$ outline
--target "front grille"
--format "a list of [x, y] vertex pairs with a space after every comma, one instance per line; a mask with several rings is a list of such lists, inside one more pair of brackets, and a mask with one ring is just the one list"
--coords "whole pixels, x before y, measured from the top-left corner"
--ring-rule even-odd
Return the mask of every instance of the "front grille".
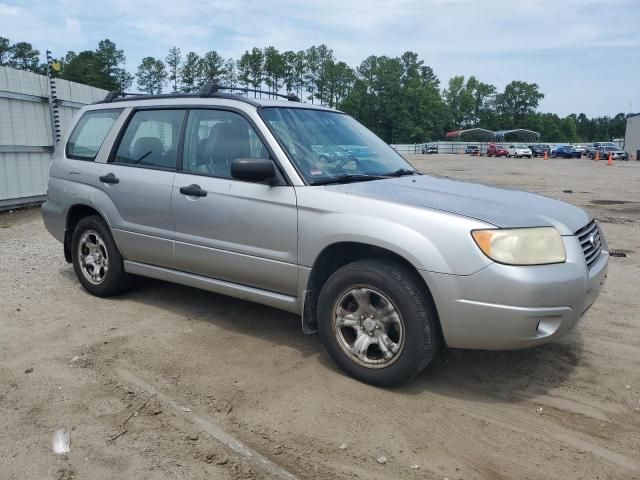
[[590, 223], [576, 232], [576, 236], [580, 242], [587, 265], [590, 268], [597, 260], [602, 249], [602, 241], [599, 229], [595, 221], [591, 221]]

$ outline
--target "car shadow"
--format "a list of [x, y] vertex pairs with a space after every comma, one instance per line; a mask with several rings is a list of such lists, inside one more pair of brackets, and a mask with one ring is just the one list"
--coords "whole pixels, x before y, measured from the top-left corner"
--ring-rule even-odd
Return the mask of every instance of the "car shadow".
[[[404, 395], [419, 395], [426, 392], [445, 396], [491, 402], [516, 402], [524, 397], [512, 394], [524, 391], [531, 385], [535, 385], [537, 392], [541, 393], [562, 383], [569, 377], [580, 361], [583, 349], [583, 340], [579, 328], [572, 332], [559, 343], [552, 343], [529, 349], [513, 351], [460, 350], [443, 348], [426, 369], [412, 380], [389, 390]], [[299, 316], [269, 307], [194, 288], [148, 278], [138, 277], [133, 290], [113, 298], [108, 301], [132, 301], [167, 310], [196, 321], [206, 322], [234, 333], [253, 336], [274, 344], [298, 350], [303, 357], [316, 357], [319, 365], [340, 375], [345, 375], [327, 355], [317, 335], [307, 335], [302, 332]], [[60, 271], [67, 278], [75, 278], [73, 269], [69, 267]]]
[[510, 351], [458, 350], [444, 348], [428, 367], [408, 384], [397, 387], [397, 391], [410, 395], [418, 395], [424, 392], [494, 403], [498, 400], [509, 402], [517, 402], [523, 398], [523, 394], [531, 385], [539, 395], [564, 383], [571, 375], [580, 362], [584, 346], [582, 334], [577, 328], [560, 341], [527, 349]]
[[109, 299], [115, 301], [130, 300], [170, 311], [192, 320], [209, 323], [229, 331], [262, 339], [271, 343], [296, 349], [305, 357], [315, 355], [324, 351], [316, 335], [307, 335], [302, 332], [300, 316], [259, 304], [195, 288], [149, 278], [136, 277], [134, 288], [130, 291]]

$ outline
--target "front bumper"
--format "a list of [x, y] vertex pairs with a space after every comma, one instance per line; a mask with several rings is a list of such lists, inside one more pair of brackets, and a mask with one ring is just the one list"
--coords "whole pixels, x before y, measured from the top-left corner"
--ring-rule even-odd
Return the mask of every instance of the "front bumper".
[[588, 269], [581, 249], [576, 237], [563, 237], [567, 254], [567, 261], [562, 264], [526, 267], [505, 265], [494, 263], [472, 275], [462, 276], [421, 272], [433, 295], [446, 343], [449, 347], [456, 348], [507, 350], [524, 348], [546, 343], [567, 333], [575, 326], [599, 295], [607, 275], [609, 252], [602, 251], [597, 261]]

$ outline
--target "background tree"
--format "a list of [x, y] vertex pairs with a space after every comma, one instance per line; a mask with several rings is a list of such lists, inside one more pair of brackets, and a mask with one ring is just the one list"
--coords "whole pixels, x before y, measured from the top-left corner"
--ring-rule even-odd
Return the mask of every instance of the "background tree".
[[[260, 89], [263, 82], [264, 68], [264, 55], [262, 50], [254, 46], [249, 55], [248, 60], [249, 74], [250, 84], [253, 89]], [[254, 97], [258, 96], [254, 91]], [[260, 97], [262, 96], [260, 93]]]
[[67, 80], [84, 84], [108, 90], [117, 90], [119, 86], [117, 82], [105, 75], [102, 60], [94, 51], [84, 51], [77, 53], [71, 51], [66, 54], [64, 63], [61, 74], [61, 78]]
[[11, 44], [9, 39], [5, 37], [0, 36], [0, 66], [8, 65], [11, 53]]
[[237, 69], [238, 83], [248, 89], [251, 84], [251, 55], [249, 51], [245, 51], [237, 62]]
[[355, 72], [346, 63], [342, 62], [336, 63], [332, 60], [325, 64], [325, 82], [324, 86], [325, 92], [324, 96], [326, 104], [331, 107], [340, 108], [341, 103], [349, 93], [355, 81]]
[[202, 76], [199, 87], [210, 82], [220, 84], [222, 75], [224, 74], [224, 60], [214, 49], [205, 54], [202, 60]]
[[[332, 50], [326, 45], [310, 46], [307, 50], [279, 52], [274, 46], [248, 49], [237, 59], [224, 59], [213, 49], [202, 58], [192, 51], [183, 58], [179, 47], [170, 48], [167, 58], [168, 70], [161, 60], [145, 57], [137, 72], [138, 85], [141, 90], [158, 93], [168, 78], [173, 91], [197, 92], [205, 81], [214, 81], [230, 86], [238, 85], [276, 92], [294, 92], [299, 98], [339, 108], [351, 114], [389, 143], [418, 143], [441, 139], [447, 131], [460, 128], [479, 127], [491, 130], [525, 128], [540, 132], [543, 142], [589, 142], [624, 137], [627, 115], [589, 117], [583, 113], [561, 116], [536, 111], [543, 96], [537, 84], [513, 80], [499, 93], [495, 87], [473, 76], [453, 76], [443, 90], [432, 68], [424, 64], [415, 52], [405, 52], [399, 57], [369, 56], [355, 69], [335, 58]], [[109, 90], [127, 90], [136, 78], [124, 69], [125, 55], [109, 38], [98, 42], [97, 48], [76, 53], [71, 51], [55, 61], [61, 68], [54, 73], [60, 78]], [[12, 43], [8, 38], [0, 37], [0, 65], [46, 74], [46, 65], [40, 63], [39, 51], [27, 42]]]
[[335, 66], [335, 60], [333, 51], [323, 44], [322, 44], [316, 48], [317, 56], [317, 72], [315, 82], [316, 97], [319, 101], [320, 105], [326, 103], [326, 92], [328, 85], [328, 70]]
[[264, 72], [264, 79], [267, 84], [268, 90], [271, 92], [277, 93], [282, 85], [282, 79], [285, 73], [285, 66], [283, 57], [275, 47], [270, 46], [265, 48], [263, 53], [264, 57], [264, 64], [263, 68]]
[[162, 61], [153, 57], [145, 57], [139, 66], [136, 75], [138, 85], [141, 91], [151, 94], [157, 94], [162, 93], [162, 90], [167, 78], [167, 73], [165, 65]]
[[236, 62], [233, 58], [229, 58], [224, 61], [223, 72], [221, 76], [221, 81], [222, 85], [226, 86], [235, 87], [238, 82], [238, 76], [236, 68]]
[[197, 91], [202, 81], [203, 71], [203, 67], [202, 60], [196, 52], [189, 52], [186, 56], [181, 69], [181, 91], [188, 93]]
[[167, 66], [168, 76], [168, 80], [172, 87], [172, 92], [177, 92], [180, 79], [180, 72], [182, 60], [181, 49], [175, 46], [173, 46], [169, 51], [167, 56], [165, 60]]
[[318, 50], [316, 46], [312, 46], [307, 49], [305, 53], [304, 66], [305, 64], [304, 79], [304, 87], [309, 93], [308, 99], [313, 103], [314, 103], [316, 88], [320, 67], [320, 58]]
[[134, 76], [126, 71], [125, 69], [120, 69], [116, 77], [116, 80], [119, 87], [119, 92], [124, 92], [128, 90], [131, 86], [133, 84]]
[[305, 82], [305, 77], [307, 65], [306, 64], [306, 56], [304, 51], [301, 50], [295, 53], [295, 58], [293, 61], [293, 69], [292, 74], [294, 78], [293, 83], [295, 90], [296, 95], [301, 99], [302, 99]]
[[8, 63], [10, 67], [22, 70], [37, 72], [39, 71], [39, 60], [40, 54], [39, 50], [33, 48], [31, 44], [27, 42], [18, 42], [10, 47], [10, 57]]
[[95, 52], [102, 66], [102, 72], [105, 79], [108, 79], [111, 86], [110, 90], [117, 90], [120, 86], [121, 79], [124, 78], [123, 73], [124, 68], [120, 67], [125, 64], [126, 58], [123, 50], [117, 48], [114, 42], [108, 39], [106, 39], [99, 42], [97, 50]]
[[292, 51], [286, 51], [281, 54], [282, 60], [282, 65], [283, 69], [282, 76], [282, 85], [287, 93], [292, 93], [295, 89], [295, 69], [296, 53]]
[[535, 83], [529, 83], [521, 81], [511, 81], [505, 88], [503, 93], [496, 96], [496, 105], [497, 111], [501, 118], [503, 123], [508, 123], [515, 125], [522, 121], [526, 115], [534, 113], [538, 106], [540, 100], [545, 97], [539, 90], [539, 86]]

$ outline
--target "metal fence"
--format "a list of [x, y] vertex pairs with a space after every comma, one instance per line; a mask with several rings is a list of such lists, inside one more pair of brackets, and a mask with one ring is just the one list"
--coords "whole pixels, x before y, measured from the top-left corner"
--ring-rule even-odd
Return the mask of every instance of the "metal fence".
[[43, 201], [46, 196], [48, 171], [57, 136], [69, 125], [75, 112], [83, 106], [104, 98], [107, 91], [76, 83], [58, 79], [49, 81], [48, 77], [6, 67], [0, 67], [0, 209]]

